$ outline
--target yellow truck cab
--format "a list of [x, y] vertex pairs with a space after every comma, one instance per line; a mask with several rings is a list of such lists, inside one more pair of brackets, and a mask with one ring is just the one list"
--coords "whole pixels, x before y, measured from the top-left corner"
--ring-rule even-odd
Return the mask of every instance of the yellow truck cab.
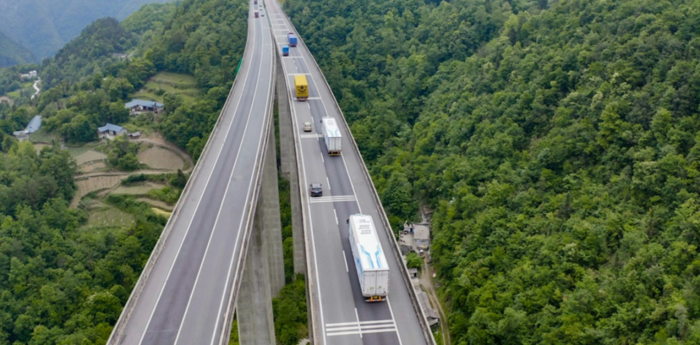
[[306, 75], [296, 75], [294, 79], [296, 92], [296, 96], [298, 101], [305, 101], [308, 99], [309, 95], [308, 84], [307, 80]]

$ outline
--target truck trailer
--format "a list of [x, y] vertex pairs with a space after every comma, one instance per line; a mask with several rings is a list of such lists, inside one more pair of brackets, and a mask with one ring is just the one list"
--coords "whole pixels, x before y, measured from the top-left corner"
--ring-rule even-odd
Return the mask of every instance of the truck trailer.
[[254, 17], [257, 18], [259, 17], [259, 11], [254, 11]]
[[298, 101], [306, 101], [308, 98], [309, 91], [308, 86], [308, 82], [306, 76], [307, 75], [295, 75], [294, 80], [295, 84], [296, 96]]
[[289, 54], [289, 46], [286, 45], [282, 47], [282, 55], [284, 56], [288, 56]]
[[389, 270], [388, 263], [385, 256], [371, 216], [362, 214], [355, 214], [350, 216], [348, 220], [349, 240], [362, 293], [366, 302], [379, 302], [385, 300], [388, 294], [389, 288]]
[[324, 139], [327, 149], [329, 155], [341, 155], [341, 147], [342, 137], [338, 127], [335, 119], [330, 117], [325, 117], [321, 119], [322, 123], [322, 128]]
[[291, 32], [288, 35], [288, 42], [290, 47], [296, 47], [297, 45], [297, 38], [295, 34]]

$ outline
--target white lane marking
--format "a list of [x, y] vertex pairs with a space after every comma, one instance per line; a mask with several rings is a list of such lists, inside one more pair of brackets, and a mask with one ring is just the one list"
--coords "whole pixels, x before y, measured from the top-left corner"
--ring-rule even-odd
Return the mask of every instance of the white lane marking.
[[331, 196], [319, 197], [315, 197], [309, 201], [310, 205], [312, 203], [324, 203], [345, 202], [355, 202], [356, 200], [355, 196], [353, 195], [344, 195], [342, 196]]
[[359, 321], [359, 319], [356, 308], [355, 309], [356, 317], [358, 321], [352, 322], [337, 323], [325, 325], [327, 330], [327, 336], [338, 336], [359, 334], [362, 338], [362, 334], [386, 332], [397, 332], [396, 323], [392, 320]]
[[337, 214], [335, 208], [334, 209], [334, 214], [336, 225], [340, 224], [338, 223], [338, 219]]
[[[221, 212], [223, 208], [228, 190], [233, 179], [233, 175], [235, 171], [242, 147], [243, 147], [251, 115], [255, 107], [251, 102], [251, 107], [247, 116], [241, 141], [236, 154], [233, 165], [219, 209], [217, 213], [216, 219], [209, 237], [206, 248], [199, 267], [195, 281], [188, 300], [186, 308], [180, 323], [178, 331], [174, 344], [177, 344], [183, 327], [184, 321], [186, 317], [200, 277], [211, 243]], [[259, 67], [256, 79], [257, 81], [252, 100], [254, 100], [261, 83], [259, 81], [262, 68], [262, 57], [259, 61]], [[237, 235], [233, 253], [235, 253], [240, 235], [241, 231], [240, 227]], [[265, 50], [261, 49], [261, 54], [263, 54]]]
[[[387, 319], [383, 320], [378, 320], [360, 321], [359, 324], [362, 325], [385, 324], [392, 324], [395, 322], [394, 321], [390, 319]], [[351, 325], [356, 325], [359, 323], [355, 321], [351, 321], [353, 322], [333, 323], [329, 323], [325, 325], [328, 327], [335, 327]]]
[[345, 265], [346, 269], [346, 273], [349, 273], [348, 265], [346, 255], [343, 249], [342, 254], [343, 252], [343, 258]]
[[324, 157], [323, 158], [323, 154], [321, 151], [320, 154], [322, 162], [326, 163], [325, 162]]
[[392, 328], [391, 329], [387, 329], [367, 330], [354, 331], [340, 332], [328, 332], [327, 337], [348, 335], [359, 334], [362, 339], [362, 334], [373, 333], [394, 332], [396, 332], [396, 330]]
[[387, 304], [388, 304], [392, 319], [394, 322], [395, 328], [396, 326], [397, 337], [399, 340], [399, 345], [402, 345], [401, 337], [399, 331], [398, 333], [398, 328], [396, 325], [395, 319], [392, 307], [391, 306], [388, 295], [386, 298], [387, 300]]
[[[186, 231], [179, 246], [165, 280], [157, 298], [155, 303], [138, 344], [142, 344], [144, 338], [147, 332], [153, 317], [168, 281], [183, 245], [191, 228], [192, 223], [196, 215], [202, 199], [205, 193], [215, 170], [224, 146], [223, 143], [226, 142], [233, 126], [234, 121], [241, 102], [243, 91], [241, 93], [235, 109], [227, 132], [216, 159], [213, 167], [202, 192], [199, 198], [199, 200], [190, 220]], [[249, 76], [250, 76], [251, 68], [249, 66], [246, 72], [246, 76], [242, 85], [246, 85]], [[255, 36], [255, 30], [254, 32], [254, 38]]]
[[300, 134], [300, 139], [319, 139], [317, 138], [322, 137], [322, 134], [321, 134], [315, 133], [317, 134]]
[[[344, 155], [341, 155], [342, 161], [343, 159], [343, 164], [345, 169], [353, 191], [353, 195], [357, 195], [356, 190], [355, 192], [354, 184], [352, 181], [352, 179], [348, 169], [347, 166], [346, 162], [344, 158]], [[359, 212], [360, 213], [362, 214], [362, 211], [361, 206], [359, 202], [357, 202], [357, 204]]]
[[331, 190], [331, 187], [328, 177], [326, 177], [327, 181], [327, 183], [329, 191]]
[[322, 100], [322, 98], [320, 97], [308, 97], [307, 100]]
[[[310, 74], [308, 73], [287, 73], [288, 76], [292, 76], [303, 75], [310, 76]], [[296, 64], [296, 60], [294, 60], [295, 62]]]
[[[258, 148], [256, 154], [256, 160], [254, 166], [258, 166], [258, 160], [262, 146], [261, 141], [265, 140], [266, 134], [259, 136]], [[223, 327], [229, 322], [228, 317], [232, 303], [229, 303], [227, 307], [227, 312], [224, 314]], [[218, 314], [216, 315], [221, 315], [221, 311], [225, 300], [226, 289], [224, 289], [222, 296]], [[234, 256], [232, 256], [228, 271], [226, 282], [228, 282], [231, 275], [231, 271], [234, 260]], [[253, 180], [251, 177], [246, 196], [246, 200], [249, 200]], [[273, 87], [271, 83], [273, 78], [271, 68], [268, 82], [268, 86]], [[215, 342], [215, 335], [218, 325], [215, 325], [214, 332], [211, 343], [213, 345]], [[267, 97], [266, 104], [263, 109], [268, 109], [269, 104], [271, 97]], [[237, 269], [233, 281], [235, 281], [239, 274]], [[242, 218], [238, 228], [240, 229], [243, 222]], [[239, 261], [243, 254], [242, 251], [239, 255]], [[249, 216], [246, 225], [251, 221]], [[265, 131], [265, 126], [262, 126], [261, 130]], [[240, 242], [236, 239], [236, 245]], [[231, 297], [233, 294], [233, 286], [232, 288]], [[221, 343], [221, 337], [218, 342]], [[236, 249], [234, 248], [234, 254]], [[240, 230], [239, 232], [238, 237], [240, 234]]]

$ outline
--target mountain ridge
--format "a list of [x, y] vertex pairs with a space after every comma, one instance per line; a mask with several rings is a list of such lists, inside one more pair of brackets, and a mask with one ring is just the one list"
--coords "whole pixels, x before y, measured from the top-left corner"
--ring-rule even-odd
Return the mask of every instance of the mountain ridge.
[[27, 48], [39, 60], [51, 56], [72, 39], [80, 34], [81, 30], [96, 19], [109, 16], [122, 20], [145, 4], [152, 3], [164, 3], [172, 0], [0, 0], [0, 31], [18, 44]]

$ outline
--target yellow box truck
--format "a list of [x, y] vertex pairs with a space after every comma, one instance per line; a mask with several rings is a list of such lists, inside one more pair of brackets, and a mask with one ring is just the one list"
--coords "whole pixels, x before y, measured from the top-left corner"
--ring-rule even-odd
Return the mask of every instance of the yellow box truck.
[[308, 99], [308, 93], [309, 93], [307, 80], [306, 75], [296, 75], [294, 79], [295, 83], [296, 95], [298, 101], [304, 101]]

